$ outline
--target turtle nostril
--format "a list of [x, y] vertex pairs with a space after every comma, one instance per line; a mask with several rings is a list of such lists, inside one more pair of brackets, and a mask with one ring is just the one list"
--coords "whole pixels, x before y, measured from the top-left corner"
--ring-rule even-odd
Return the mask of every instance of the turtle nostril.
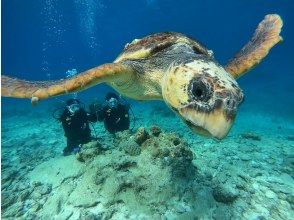
[[225, 103], [227, 108], [230, 109], [235, 109], [237, 107], [236, 102], [234, 99], [230, 98], [231, 99], [227, 99]]

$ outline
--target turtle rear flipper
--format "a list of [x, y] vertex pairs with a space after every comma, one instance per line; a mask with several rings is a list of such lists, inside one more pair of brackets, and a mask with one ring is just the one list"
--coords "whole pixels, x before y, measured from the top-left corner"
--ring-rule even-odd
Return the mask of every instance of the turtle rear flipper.
[[283, 24], [282, 20], [279, 15], [275, 14], [265, 15], [264, 21], [260, 22], [252, 38], [237, 54], [226, 66], [226, 70], [233, 75], [234, 78], [238, 78], [248, 71], [256, 65], [261, 62], [261, 61], [268, 53], [271, 48], [276, 44], [282, 40], [282, 37], [279, 35]]
[[115, 64], [105, 64], [95, 68], [89, 70], [70, 78], [54, 81], [28, 81], [10, 77], [3, 75], [1, 77], [1, 81], [2, 86], [1, 91], [1, 96], [7, 97], [24, 98], [29, 98], [32, 100], [32, 104], [36, 104], [38, 100], [70, 93], [81, 91], [96, 85], [100, 83], [121, 80], [133, 71], [121, 64], [117, 63]]

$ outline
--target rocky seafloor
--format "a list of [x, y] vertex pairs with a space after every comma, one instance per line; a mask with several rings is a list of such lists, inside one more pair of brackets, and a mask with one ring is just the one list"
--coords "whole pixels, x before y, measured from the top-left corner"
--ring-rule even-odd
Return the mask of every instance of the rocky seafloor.
[[137, 123], [133, 132], [125, 131], [113, 136], [104, 131], [102, 124], [95, 124], [98, 139], [83, 146], [80, 154], [64, 157], [60, 155], [65, 143], [61, 127], [42, 111], [26, 112], [13, 114], [9, 111], [4, 112], [2, 122], [2, 137], [1, 206], [3, 219], [149, 219], [248, 219], [252, 220], [273, 219], [292, 219], [294, 215], [294, 150], [294, 125], [283, 119], [262, 114], [241, 114], [229, 136], [221, 142], [193, 135], [176, 117], [159, 103], [134, 107]]

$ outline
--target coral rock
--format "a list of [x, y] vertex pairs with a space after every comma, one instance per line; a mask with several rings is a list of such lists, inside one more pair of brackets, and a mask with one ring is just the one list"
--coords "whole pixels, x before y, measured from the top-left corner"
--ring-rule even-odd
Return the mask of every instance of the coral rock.
[[132, 137], [121, 141], [118, 145], [118, 147], [120, 150], [124, 150], [125, 152], [126, 153], [132, 156], [135, 156], [140, 154], [141, 153], [141, 149], [137, 142], [134, 139], [134, 137]]
[[140, 127], [137, 131], [135, 135], [135, 141], [140, 145], [146, 141], [149, 137], [149, 135], [147, 131], [142, 127]]
[[152, 134], [154, 136], [158, 137], [161, 132], [162, 132], [160, 128], [158, 126], [154, 125], [150, 128], [151, 135]]
[[81, 151], [76, 155], [76, 159], [82, 162], [86, 162], [91, 160], [92, 159], [97, 155], [101, 153], [102, 149], [102, 147], [100, 143], [96, 141], [93, 141], [86, 144], [82, 145]]

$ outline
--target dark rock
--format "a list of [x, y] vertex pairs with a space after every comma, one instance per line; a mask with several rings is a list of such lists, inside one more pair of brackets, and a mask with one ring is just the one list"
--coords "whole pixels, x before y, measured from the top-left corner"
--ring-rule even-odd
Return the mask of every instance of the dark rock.
[[212, 192], [213, 196], [216, 201], [221, 202], [227, 204], [234, 202], [237, 198], [238, 198], [239, 194], [236, 190], [230, 187], [224, 186], [219, 186], [221, 185], [214, 187]]
[[142, 127], [138, 128], [138, 129], [134, 137], [135, 137], [135, 141], [140, 145], [149, 138], [149, 135], [147, 131]]
[[244, 161], [248, 161], [252, 160], [252, 156], [244, 154], [241, 154], [240, 157], [241, 160]]
[[41, 186], [42, 184], [42, 183], [38, 181], [34, 181], [33, 183], [32, 181], [32, 186], [35, 187]]
[[126, 175], [124, 176], [119, 176], [117, 180], [119, 184], [117, 189], [117, 193], [124, 191], [128, 188], [134, 188], [135, 184], [136, 186], [135, 182], [132, 177]]
[[83, 157], [83, 153], [79, 152], [76, 154], [76, 159], [81, 162], [85, 162], [85, 159]]
[[159, 148], [160, 148], [161, 144], [160, 141], [156, 140], [155, 140], [154, 136], [153, 138], [148, 139], [140, 146], [142, 150], [147, 149], [145, 148], [149, 148], [153, 150]]
[[106, 178], [107, 177], [103, 175], [99, 175], [99, 174], [95, 176], [94, 179], [94, 183], [97, 185], [103, 184], [105, 182]]
[[92, 213], [88, 211], [82, 211], [80, 215], [80, 219], [83, 220], [100, 220], [102, 219], [102, 215], [101, 214], [99, 215]]
[[154, 125], [150, 128], [150, 130], [151, 134], [156, 137], [158, 137], [161, 132], [162, 132], [160, 128], [158, 126]]
[[179, 138], [176, 138], [173, 140], [173, 144], [176, 146], [180, 144], [181, 142]]
[[39, 188], [39, 191], [41, 195], [49, 194], [50, 193], [52, 189], [52, 185], [51, 185], [47, 184], [49, 185], [44, 185]]
[[261, 139], [258, 135], [251, 132], [249, 132], [241, 134], [241, 137], [245, 139], [249, 139], [257, 141], [261, 141]]
[[136, 166], [136, 162], [131, 160], [129, 160], [125, 158], [126, 159], [124, 159], [121, 161], [117, 161], [113, 166], [114, 169], [117, 170], [127, 170], [132, 167], [135, 166]]

